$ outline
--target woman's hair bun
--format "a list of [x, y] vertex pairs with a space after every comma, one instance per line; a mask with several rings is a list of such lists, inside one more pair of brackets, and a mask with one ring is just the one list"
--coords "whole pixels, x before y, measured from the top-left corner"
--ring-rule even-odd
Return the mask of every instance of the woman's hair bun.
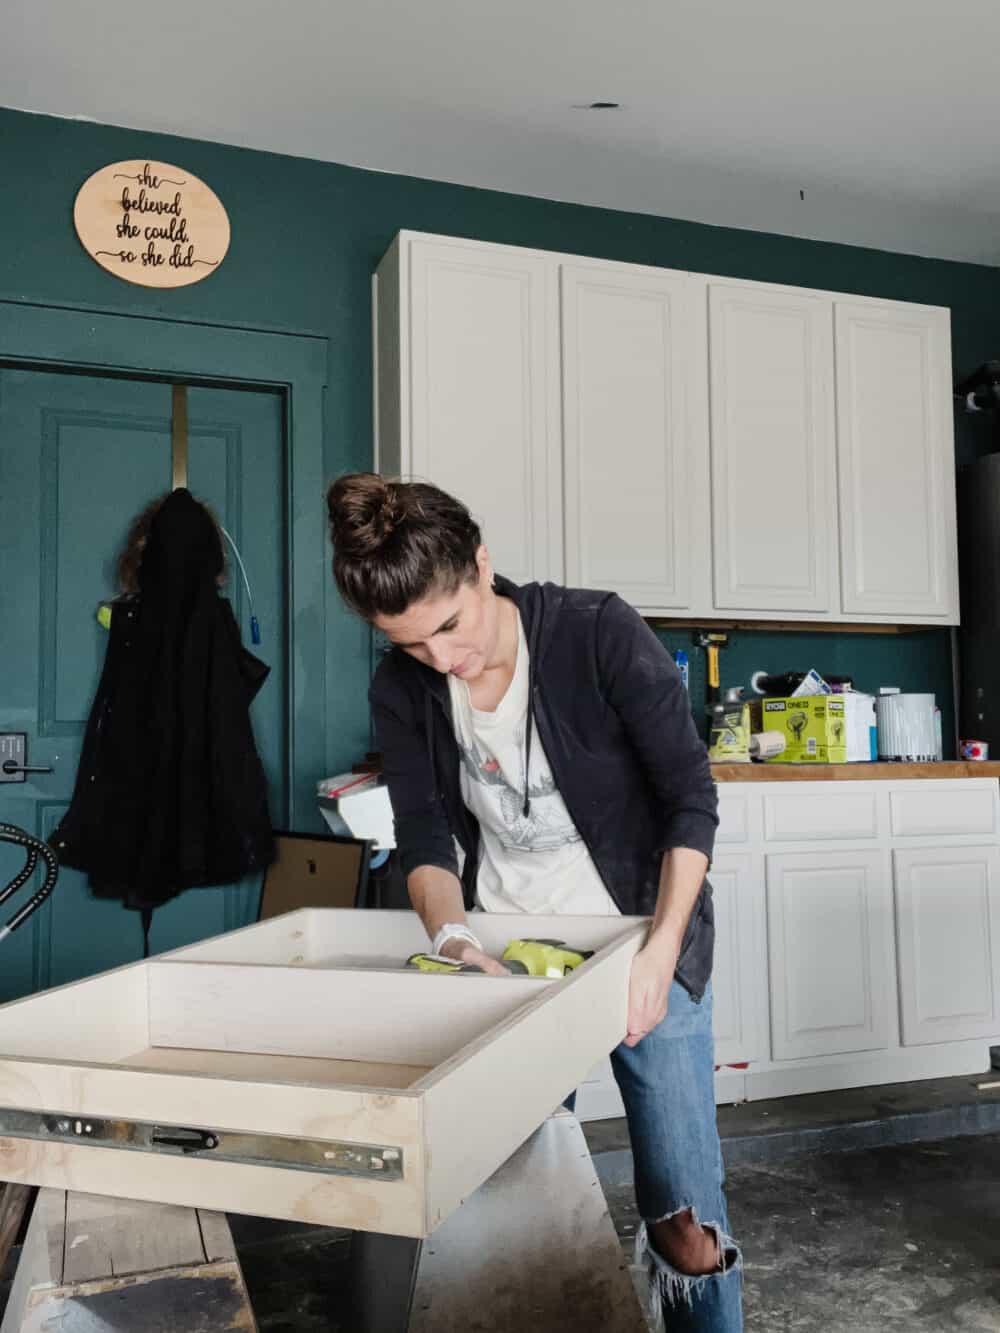
[[380, 549], [406, 519], [406, 506], [399, 484], [372, 473], [356, 473], [339, 478], [329, 489], [327, 501], [333, 546], [338, 555], [349, 560], [370, 557]]

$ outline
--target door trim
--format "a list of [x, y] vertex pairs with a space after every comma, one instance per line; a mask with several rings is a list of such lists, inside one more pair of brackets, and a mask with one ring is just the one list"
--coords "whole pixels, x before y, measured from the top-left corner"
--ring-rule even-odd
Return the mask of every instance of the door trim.
[[[285, 442], [286, 555], [290, 588], [285, 627], [288, 658], [286, 713], [288, 745], [288, 822], [295, 828], [315, 825], [315, 783], [326, 764], [326, 696], [325, 537], [321, 499], [323, 483], [324, 395], [327, 378], [328, 340], [321, 336], [292, 334], [135, 315], [113, 314], [0, 300], [0, 364], [19, 369], [75, 371], [219, 387], [274, 390], [282, 393]], [[315, 505], [293, 503], [296, 497], [315, 496]]]

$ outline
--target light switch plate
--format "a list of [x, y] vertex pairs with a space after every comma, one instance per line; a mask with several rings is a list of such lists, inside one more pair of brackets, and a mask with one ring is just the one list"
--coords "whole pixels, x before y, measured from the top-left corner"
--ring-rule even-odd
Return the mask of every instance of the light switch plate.
[[3, 765], [10, 760], [23, 768], [26, 762], [27, 733], [19, 732], [0, 733], [0, 783], [23, 783], [27, 780], [24, 772], [8, 773], [4, 772]]

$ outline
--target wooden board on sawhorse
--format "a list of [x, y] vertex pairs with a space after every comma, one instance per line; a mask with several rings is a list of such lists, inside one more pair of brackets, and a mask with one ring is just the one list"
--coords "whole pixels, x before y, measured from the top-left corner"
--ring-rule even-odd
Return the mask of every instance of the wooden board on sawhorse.
[[356, 1232], [352, 1242], [353, 1333], [520, 1333], [524, 1329], [547, 1333], [573, 1333], [593, 1329], [606, 1333], [646, 1333], [647, 1323], [579, 1122], [565, 1110], [554, 1115], [426, 1241]]
[[31, 1218], [0, 1333], [91, 1333], [98, 1328], [104, 1333], [256, 1333], [257, 1329], [226, 1218], [221, 1214], [190, 1208], [143, 1203], [52, 1189], [41, 1189]]

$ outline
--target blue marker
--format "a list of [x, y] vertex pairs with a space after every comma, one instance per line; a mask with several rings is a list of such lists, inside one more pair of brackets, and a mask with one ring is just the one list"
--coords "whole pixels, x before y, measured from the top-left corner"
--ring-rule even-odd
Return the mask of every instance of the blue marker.
[[673, 659], [681, 675], [683, 685], [686, 690], [689, 690], [689, 662], [688, 653], [682, 649], [678, 649], [673, 654]]

